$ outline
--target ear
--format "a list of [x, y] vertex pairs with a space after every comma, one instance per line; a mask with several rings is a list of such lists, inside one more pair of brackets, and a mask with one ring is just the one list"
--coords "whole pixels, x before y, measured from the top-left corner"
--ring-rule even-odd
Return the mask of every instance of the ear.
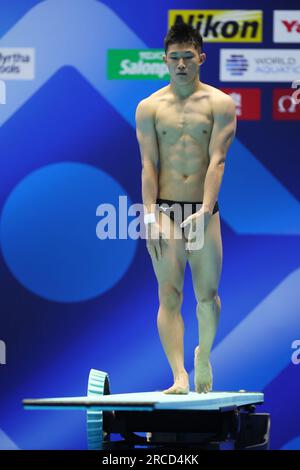
[[200, 59], [199, 64], [201, 65], [205, 62], [206, 58], [206, 55], [203, 51], [200, 55]]
[[167, 62], [167, 58], [165, 53], [162, 57], [164, 63], [166, 64]]

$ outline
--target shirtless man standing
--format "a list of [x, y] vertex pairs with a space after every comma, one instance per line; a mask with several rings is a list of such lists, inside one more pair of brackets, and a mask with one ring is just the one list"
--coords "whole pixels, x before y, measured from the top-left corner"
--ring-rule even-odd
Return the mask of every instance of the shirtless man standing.
[[[194, 354], [195, 380], [195, 392], [206, 393], [212, 389], [212, 374], [210, 355], [219, 320], [221, 306], [218, 288], [222, 264], [222, 245], [218, 204], [218, 196], [224, 171], [226, 155], [235, 133], [236, 123], [235, 106], [230, 96], [213, 87], [203, 83], [199, 78], [200, 67], [207, 57], [202, 51], [202, 38], [194, 28], [183, 23], [172, 26], [165, 39], [165, 53], [164, 60], [170, 72], [170, 84], [160, 89], [139, 103], [136, 112], [137, 135], [142, 159], [142, 195], [145, 212], [145, 221], [147, 232], [147, 246], [158, 283], [159, 307], [157, 322], [160, 338], [174, 376], [174, 384], [163, 392], [170, 394], [189, 394], [189, 378], [184, 366], [183, 342], [184, 326], [181, 311], [183, 292], [184, 273], [187, 260], [190, 264], [197, 305], [197, 316], [199, 328], [199, 341]], [[189, 249], [190, 237], [182, 233], [182, 226], [194, 227], [201, 217], [204, 229], [204, 246], [200, 249]], [[169, 211], [175, 203], [188, 203], [191, 210], [189, 217], [178, 222]]]

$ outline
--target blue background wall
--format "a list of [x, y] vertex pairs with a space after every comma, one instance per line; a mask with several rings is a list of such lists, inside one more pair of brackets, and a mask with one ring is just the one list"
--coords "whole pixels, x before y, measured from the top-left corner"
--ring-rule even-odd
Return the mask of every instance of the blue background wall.
[[[43, 449], [86, 449], [84, 412], [24, 411], [20, 401], [26, 397], [85, 395], [88, 373], [91, 367], [109, 372], [112, 393], [159, 390], [171, 385], [172, 376], [158, 337], [156, 322], [158, 304], [156, 282], [144, 241], [121, 240], [101, 241], [94, 235], [97, 222], [95, 208], [102, 202], [117, 203], [119, 195], [127, 195], [131, 202], [141, 202], [140, 159], [134, 128], [134, 111], [139, 100], [167, 83], [162, 81], [110, 81], [106, 79], [105, 66], [106, 50], [110, 48], [161, 48], [167, 29], [168, 9], [264, 9], [263, 45], [206, 43], [207, 62], [202, 69], [202, 80], [217, 87], [260, 87], [262, 91], [262, 119], [258, 121], [239, 121], [235, 142], [230, 151], [220, 198], [224, 252], [224, 263], [221, 283], [222, 315], [212, 357], [216, 390], [256, 390], [265, 392], [265, 404], [258, 409], [272, 414], [271, 446], [275, 449], [300, 447], [298, 392], [300, 368], [291, 362], [292, 342], [300, 337], [298, 292], [300, 279], [299, 260], [300, 211], [299, 206], [299, 121], [272, 121], [272, 89], [280, 87], [291, 87], [291, 83], [219, 83], [219, 51], [221, 47], [298, 48], [297, 44], [274, 44], [272, 40], [272, 9], [297, 9], [296, 1], [255, 2], [251, 1], [143, 1], [50, 0], [43, 2], [28, 0], [2, 0], [0, 4], [0, 47], [36, 47], [36, 79], [30, 82], [7, 81], [7, 105], [0, 105], [0, 205], [1, 209], [0, 308], [0, 340], [5, 341], [7, 350], [6, 364], [0, 366], [0, 448]], [[193, 351], [197, 341], [196, 304], [187, 267], [183, 311], [185, 326], [185, 365], [193, 377]]]

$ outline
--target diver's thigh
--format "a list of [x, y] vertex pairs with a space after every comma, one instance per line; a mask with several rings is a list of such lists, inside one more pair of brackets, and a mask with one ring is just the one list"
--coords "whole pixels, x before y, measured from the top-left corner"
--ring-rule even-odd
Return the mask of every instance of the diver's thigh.
[[181, 229], [176, 225], [173, 222], [167, 215], [160, 213], [159, 220], [160, 227], [167, 237], [164, 241], [161, 241], [162, 253], [161, 259], [158, 262], [155, 257], [151, 256], [153, 266], [158, 283], [163, 283], [169, 280], [172, 283], [177, 286], [182, 285], [187, 258], [185, 247], [185, 241], [181, 234]]
[[202, 249], [198, 250], [192, 250], [188, 255], [188, 259], [191, 269], [194, 287], [197, 291], [205, 293], [212, 292], [217, 290], [221, 274], [222, 266], [222, 241], [221, 236], [219, 212], [216, 212], [211, 218], [204, 237], [204, 244]]

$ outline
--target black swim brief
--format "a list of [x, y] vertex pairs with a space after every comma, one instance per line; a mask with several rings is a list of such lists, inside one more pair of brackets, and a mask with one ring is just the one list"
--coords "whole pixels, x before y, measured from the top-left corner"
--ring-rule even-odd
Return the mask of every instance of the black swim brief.
[[[175, 201], [164, 199], [158, 198], [156, 201], [159, 211], [164, 213], [169, 216], [171, 220], [179, 225], [190, 215], [200, 210], [201, 206], [202, 206], [202, 202], [196, 203], [198, 202]], [[216, 201], [213, 211], [213, 215], [214, 214], [219, 211], [218, 201]]]

